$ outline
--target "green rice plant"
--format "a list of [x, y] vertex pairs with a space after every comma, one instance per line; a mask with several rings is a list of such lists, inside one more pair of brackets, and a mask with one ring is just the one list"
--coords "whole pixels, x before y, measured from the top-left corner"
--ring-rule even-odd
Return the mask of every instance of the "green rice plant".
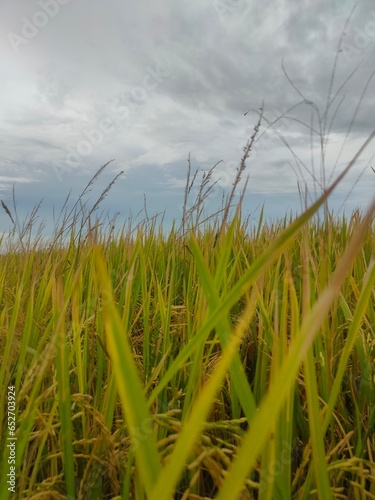
[[[375, 426], [374, 355], [374, 203], [363, 217], [358, 211], [339, 220], [327, 212], [323, 221], [314, 216], [375, 135], [375, 131], [334, 183], [296, 219], [291, 216], [272, 223], [264, 221], [262, 212], [257, 227], [249, 227], [242, 217], [240, 204], [231, 218], [229, 208], [203, 220], [202, 202], [211, 186], [206, 180], [191, 211], [186, 204], [192, 180], [188, 180], [182, 228], [173, 227], [167, 236], [147, 214], [142, 224], [124, 226], [117, 235], [93, 218], [98, 202], [110, 191], [111, 182], [91, 209], [83, 203], [61, 213], [62, 227], [56, 227], [54, 238], [45, 246], [19, 235], [0, 257], [0, 378], [2, 389], [14, 384], [17, 397], [17, 498], [163, 499], [234, 498], [284, 499], [293, 498], [365, 498], [374, 495], [374, 430]], [[0, 497], [11, 498], [7, 483], [7, 460], [6, 391], [1, 392]], [[87, 192], [100, 173], [85, 187]]]
[[[319, 330], [322, 320], [329, 309], [332, 300], [339, 292], [345, 273], [352, 263], [368, 225], [373, 216], [375, 209], [375, 202], [355, 234], [333, 276], [332, 283], [326, 289], [304, 319], [299, 336], [291, 348], [280, 370], [278, 379], [270, 388], [259, 411], [253, 420], [250, 430], [244, 439], [242, 448], [234, 462], [217, 498], [224, 499], [231, 495], [235, 497], [240, 493], [244, 480], [257, 456], [265, 442], [273, 426], [273, 420], [270, 416], [281, 408], [285, 396], [294, 379], [300, 363], [306, 355], [309, 356], [309, 348]], [[331, 498], [331, 490], [328, 480], [327, 470], [325, 466], [325, 457], [318, 415], [316, 408], [309, 408], [309, 415], [311, 422], [311, 435], [314, 457], [316, 481], [320, 498]], [[311, 376], [305, 385], [310, 393], [309, 400], [311, 406], [317, 403], [317, 391]], [[309, 370], [313, 370], [311, 366], [311, 359], [304, 371], [309, 375]]]

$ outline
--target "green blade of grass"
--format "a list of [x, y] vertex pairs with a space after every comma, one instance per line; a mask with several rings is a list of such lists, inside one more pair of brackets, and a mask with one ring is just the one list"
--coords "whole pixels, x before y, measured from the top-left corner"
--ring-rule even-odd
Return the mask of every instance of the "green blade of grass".
[[355, 344], [358, 334], [365, 312], [374, 289], [375, 277], [375, 260], [373, 260], [368, 269], [367, 278], [361, 291], [353, 316], [352, 317], [343, 297], [339, 297], [342, 305], [348, 311], [347, 318], [351, 321], [343, 350], [340, 359], [339, 365], [335, 376], [335, 380], [331, 392], [322, 426], [324, 432], [326, 432], [330, 421], [339, 395], [340, 389], [350, 355], [351, 352]]
[[[123, 409], [127, 422], [132, 441], [132, 447], [135, 453], [138, 469], [148, 496], [161, 471], [161, 464], [157, 449], [155, 436], [153, 430], [149, 428], [152, 420], [143, 395], [143, 388], [140, 381], [127, 336], [114, 300], [112, 289], [104, 259], [99, 249], [95, 247], [94, 254], [98, 277], [101, 287], [107, 294], [107, 299], [103, 305], [104, 309], [104, 318], [108, 350], [110, 354], [119, 394]], [[127, 294], [131, 294], [129, 280]]]
[[305, 384], [307, 399], [309, 427], [310, 431], [310, 435], [313, 457], [313, 465], [317, 489], [319, 498], [330, 500], [332, 497], [329, 481], [327, 466], [327, 462], [324, 447], [324, 434], [321, 425], [321, 418], [319, 410], [319, 402], [317, 385], [314, 355], [311, 348], [307, 354], [304, 364]]
[[70, 383], [69, 371], [68, 350], [64, 325], [65, 319], [65, 311], [62, 282], [58, 279], [56, 286], [53, 290], [53, 306], [55, 322], [57, 332], [56, 353], [56, 367], [58, 386], [59, 410], [61, 429], [60, 437], [62, 445], [63, 455], [64, 474], [68, 498], [75, 498], [75, 477], [73, 453], [73, 434], [72, 427]]
[[[233, 392], [237, 394], [245, 415], [250, 420], [256, 410], [255, 400], [244, 371], [238, 352], [234, 352], [233, 359], [230, 368], [230, 373], [232, 382]], [[197, 267], [207, 299], [211, 311], [220, 308], [220, 300], [217, 289], [218, 281], [218, 277], [215, 281], [211, 276], [197, 242], [193, 238], [191, 250], [194, 256]], [[224, 350], [230, 339], [231, 331], [231, 327], [228, 314], [218, 321], [216, 326], [222, 349]], [[224, 246], [223, 255], [229, 258], [230, 251], [229, 250], [231, 246], [235, 221], [231, 225], [231, 226], [226, 238], [222, 246]], [[217, 267], [222, 271], [226, 263], [223, 263]], [[238, 418], [237, 414], [234, 418]], [[222, 293], [225, 295], [226, 291]]]

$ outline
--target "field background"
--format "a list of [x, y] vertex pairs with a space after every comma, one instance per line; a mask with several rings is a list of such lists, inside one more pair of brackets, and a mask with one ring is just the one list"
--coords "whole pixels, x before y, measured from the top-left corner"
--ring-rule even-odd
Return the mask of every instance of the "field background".
[[[50, 245], [30, 239], [31, 219], [0, 257], [1, 387], [15, 386], [17, 402], [17, 493], [12, 498], [149, 499], [201, 499], [375, 498], [375, 415], [374, 206], [365, 215], [355, 211], [350, 218], [336, 218], [327, 210], [318, 217], [317, 210], [327, 201], [328, 191], [298, 219], [290, 216], [271, 224], [261, 219], [255, 228], [242, 218], [240, 205], [230, 219], [225, 205], [222, 213], [202, 223], [194, 223], [201, 218], [199, 204], [184, 212], [183, 224], [166, 235], [152, 218], [135, 227], [129, 225], [116, 234], [93, 220], [93, 211], [84, 214], [81, 209], [66, 216]], [[1, 499], [7, 499], [6, 392], [1, 391]]]

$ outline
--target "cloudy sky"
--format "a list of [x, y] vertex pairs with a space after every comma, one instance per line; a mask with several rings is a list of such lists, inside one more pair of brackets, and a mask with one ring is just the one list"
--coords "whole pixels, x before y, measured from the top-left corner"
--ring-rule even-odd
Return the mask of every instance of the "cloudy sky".
[[[372, 77], [375, 59], [375, 6], [372, 0], [361, 0], [352, 14], [343, 35], [329, 102], [328, 97], [333, 66], [343, 28], [354, 4], [344, 0], [265, 0], [261, 2], [246, 0], [192, 0], [188, 2], [166, 0], [131, 2], [122, 0], [40, 0], [34, 1], [2, 0], [0, 8], [1, 45], [0, 88], [0, 197], [12, 210], [12, 192], [14, 187], [20, 220], [43, 198], [39, 217], [51, 223], [53, 210], [59, 212], [69, 191], [72, 204], [100, 166], [113, 159], [86, 199], [90, 208], [100, 193], [119, 172], [123, 171], [101, 207], [125, 218], [142, 210], [145, 198], [149, 216], [166, 210], [165, 221], [180, 220], [189, 153], [192, 171], [199, 170], [198, 177], [220, 161], [213, 174], [216, 185], [206, 203], [207, 213], [214, 211], [230, 188], [245, 145], [259, 118], [258, 112], [264, 101], [264, 117], [244, 174], [249, 176], [244, 212], [256, 216], [263, 202], [268, 217], [283, 216], [287, 210], [299, 210], [298, 185], [307, 185], [312, 197], [343, 168], [374, 128], [375, 81]], [[371, 169], [375, 147], [371, 144], [331, 200], [331, 208], [338, 212], [347, 196], [346, 210], [368, 205], [374, 193], [375, 175]], [[0, 231], [8, 228], [11, 220], [1, 210]], [[324, 138], [324, 173], [322, 168], [320, 144]]]

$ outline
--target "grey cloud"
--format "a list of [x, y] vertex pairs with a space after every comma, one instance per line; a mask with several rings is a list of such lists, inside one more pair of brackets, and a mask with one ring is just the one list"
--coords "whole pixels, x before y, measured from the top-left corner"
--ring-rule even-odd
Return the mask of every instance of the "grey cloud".
[[[182, 195], [187, 156], [190, 151], [196, 167], [206, 170], [223, 158], [222, 175], [239, 163], [243, 146], [253, 131], [263, 99], [265, 118], [271, 121], [302, 99], [283, 75], [281, 61], [300, 92], [324, 113], [333, 64], [342, 27], [351, 7], [351, 2], [278, 0], [259, 3], [227, 2], [227, 9], [219, 9], [223, 2], [191, 2], [183, 4], [168, 0], [127, 5], [121, 3], [80, 0], [60, 7], [60, 11], [15, 56], [9, 44], [0, 50], [7, 64], [2, 70], [0, 128], [2, 132], [0, 176], [27, 178], [24, 172], [38, 180], [38, 190], [29, 190], [26, 198], [31, 202], [39, 195], [66, 192], [111, 158], [117, 159], [110, 171], [126, 170], [126, 182], [121, 181], [111, 195], [116, 208], [124, 196], [137, 207], [145, 191], [155, 209], [167, 199], [172, 213]], [[358, 63], [362, 64], [334, 102], [331, 111], [344, 98], [331, 127], [331, 140], [327, 154], [327, 169], [332, 168], [354, 114], [365, 84], [374, 68], [375, 38], [375, 8], [371, 0], [363, 0], [359, 4], [347, 29], [332, 91], [333, 96]], [[297, 192], [296, 177], [290, 163], [296, 168], [295, 159], [276, 134], [267, 133], [258, 141], [248, 162], [249, 192], [281, 207], [283, 193], [285, 207]], [[306, 103], [297, 107], [274, 125], [310, 169], [310, 130], [297, 121], [311, 123], [313, 108]], [[337, 168], [342, 168], [373, 128], [374, 84], [371, 80], [358, 112]], [[26, 7], [5, 1], [1, 7], [1, 28], [3, 33], [20, 30], [22, 16], [31, 18], [41, 3], [31, 2]], [[368, 200], [373, 191], [368, 183], [361, 184], [363, 177], [356, 187], [351, 199]], [[373, 146], [342, 190], [347, 192], [373, 153]], [[319, 137], [314, 138], [315, 168], [319, 169]], [[167, 76], [156, 76], [158, 64], [168, 65]], [[66, 162], [69, 151], [78, 155], [76, 164]], [[119, 115], [120, 106], [128, 108], [127, 114]], [[100, 128], [110, 120], [113, 127]], [[261, 132], [267, 127], [264, 119]]]

